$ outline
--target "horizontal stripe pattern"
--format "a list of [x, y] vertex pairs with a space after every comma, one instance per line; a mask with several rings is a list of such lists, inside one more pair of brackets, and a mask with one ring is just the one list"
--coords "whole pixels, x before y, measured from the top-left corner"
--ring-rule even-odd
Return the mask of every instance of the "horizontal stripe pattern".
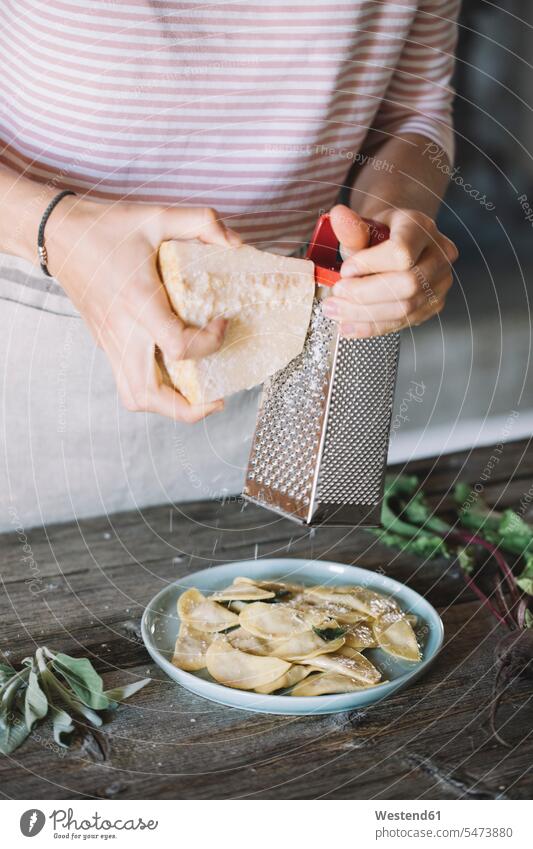
[[334, 203], [356, 155], [379, 136], [418, 131], [440, 145], [451, 158], [453, 150], [450, 86], [459, 0], [358, 0], [271, 0], [267, 3], [146, 0], [90, 0], [0, 0], [2, 24], [0, 35], [0, 161], [40, 182], [53, 179], [56, 185], [103, 198], [214, 206], [248, 241], [289, 254], [308, 239], [317, 215]]

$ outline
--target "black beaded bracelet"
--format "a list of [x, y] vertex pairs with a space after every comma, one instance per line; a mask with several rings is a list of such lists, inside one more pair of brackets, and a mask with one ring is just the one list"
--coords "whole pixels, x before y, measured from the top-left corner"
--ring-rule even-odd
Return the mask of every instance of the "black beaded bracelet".
[[51, 213], [60, 201], [65, 197], [69, 195], [75, 195], [75, 192], [70, 190], [63, 190], [54, 197], [45, 210], [40, 223], [38, 231], [38, 242], [37, 240], [38, 252], [41, 269], [46, 276], [50, 277], [52, 276], [49, 271], [47, 266], [48, 258], [47, 252], [44, 241], [45, 227]]

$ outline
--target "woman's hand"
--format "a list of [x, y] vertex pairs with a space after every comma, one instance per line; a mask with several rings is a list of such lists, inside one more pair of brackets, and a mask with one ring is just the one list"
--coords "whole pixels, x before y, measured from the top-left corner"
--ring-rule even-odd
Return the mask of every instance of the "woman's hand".
[[332, 288], [332, 293], [323, 303], [324, 314], [339, 322], [342, 336], [360, 338], [386, 334], [406, 327], [420, 324], [441, 311], [453, 279], [451, 265], [459, 255], [453, 242], [439, 232], [433, 220], [420, 212], [406, 209], [388, 210], [373, 217], [390, 227], [390, 239], [368, 249], [368, 228], [356, 213], [344, 206], [338, 205], [331, 210], [331, 223], [342, 247], [345, 260], [341, 268], [341, 280]]
[[161, 241], [174, 238], [189, 239], [195, 238], [224, 247], [241, 244], [238, 235], [226, 228], [214, 210], [207, 208], [182, 208], [123, 202], [99, 203], [73, 197], [64, 199], [51, 216], [47, 225], [46, 238], [50, 271], [59, 281], [83, 317], [97, 343], [103, 348], [110, 362], [122, 403], [128, 410], [155, 412], [174, 419], [191, 423], [223, 408], [223, 400], [193, 407], [179, 393], [163, 383], [155, 358], [156, 346], [170, 359], [203, 357], [217, 350], [222, 342], [226, 323], [223, 319], [215, 319], [202, 329], [186, 327], [172, 310], [157, 270], [157, 252]]

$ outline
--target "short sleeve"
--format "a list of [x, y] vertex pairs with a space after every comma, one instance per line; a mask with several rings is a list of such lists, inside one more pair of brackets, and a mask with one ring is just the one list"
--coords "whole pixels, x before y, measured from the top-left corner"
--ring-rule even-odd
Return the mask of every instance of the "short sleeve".
[[457, 19], [461, 4], [460, 0], [427, 0], [420, 4], [398, 63], [364, 145], [374, 143], [376, 136], [382, 137], [382, 133], [395, 136], [407, 133], [421, 134], [441, 147], [452, 163], [454, 155], [454, 139], [452, 115], [454, 92], [450, 84], [454, 66], [457, 37]]

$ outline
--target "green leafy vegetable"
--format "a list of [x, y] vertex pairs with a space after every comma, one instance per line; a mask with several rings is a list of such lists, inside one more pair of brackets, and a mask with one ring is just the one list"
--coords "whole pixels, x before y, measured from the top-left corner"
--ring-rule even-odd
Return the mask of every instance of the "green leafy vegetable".
[[467, 545], [459, 547], [457, 551], [457, 556], [460, 566], [467, 575], [472, 575], [475, 565], [475, 555], [472, 547]]
[[[421, 490], [416, 477], [401, 476], [387, 481], [382, 512], [382, 528], [376, 532], [385, 544], [431, 558], [454, 553], [461, 567], [467, 584], [500, 622], [509, 629], [496, 648], [496, 675], [491, 706], [491, 721], [494, 737], [504, 745], [508, 745], [496, 728], [496, 715], [501, 697], [507, 688], [519, 677], [533, 678], [533, 614], [530, 608], [533, 595], [533, 527], [511, 508], [501, 511], [491, 510], [473, 486], [463, 482], [456, 485], [454, 493], [456, 512], [451, 525], [434, 515]], [[512, 554], [515, 560], [522, 558], [522, 570], [517, 577], [507, 562], [503, 552]], [[490, 555], [492, 569], [485, 569], [486, 563], [476, 564], [476, 552], [479, 548]], [[492, 579], [492, 589], [486, 590], [487, 576]]]
[[33, 657], [25, 658], [18, 672], [8, 665], [0, 664], [0, 753], [9, 754], [19, 747], [29, 735], [36, 724], [48, 717], [52, 720], [53, 735], [57, 744], [64, 747], [69, 745], [76, 729], [76, 722], [82, 720], [94, 727], [101, 727], [103, 720], [98, 711], [115, 710], [119, 704], [149, 683], [150, 679], [145, 679], [106, 691], [103, 688], [103, 681], [87, 658], [74, 658], [62, 653], [54, 653], [45, 647], [39, 647]]
[[531, 596], [533, 596], [533, 554], [528, 554], [525, 558], [525, 565], [523, 570], [520, 575], [516, 578], [516, 582], [522, 591]]
[[[387, 545], [409, 551], [427, 558], [455, 554], [469, 585], [502, 623], [521, 629], [531, 627], [531, 612], [528, 606], [533, 593], [533, 527], [514, 511], [510, 509], [502, 511], [491, 510], [476, 490], [467, 483], [457, 483], [453, 496], [457, 512], [454, 520], [450, 525], [434, 514], [414, 476], [399, 476], [387, 479], [382, 513], [382, 528], [376, 532], [382, 541]], [[496, 563], [500, 574], [488, 596], [478, 582], [476, 564], [476, 550], [480, 547], [488, 552]], [[517, 577], [508, 565], [502, 552], [508, 552], [523, 559], [522, 572]]]
[[389, 477], [386, 482], [381, 515], [382, 527], [374, 532], [384, 544], [417, 554], [419, 556], [430, 559], [439, 556], [450, 557], [446, 543], [441, 534], [449, 529], [449, 526], [432, 516], [430, 509], [425, 503], [422, 492], [417, 493], [418, 481], [414, 476]]
[[515, 553], [521, 554], [529, 551], [533, 556], [533, 528], [528, 525], [519, 515], [512, 510], [508, 509], [503, 512], [498, 528], [498, 532], [503, 544], [505, 544]]
[[502, 550], [512, 554], [522, 555], [528, 553], [533, 554], [533, 527], [524, 521], [515, 511], [508, 509], [502, 512], [490, 508], [481, 497], [468, 484], [462, 483], [455, 486], [454, 499], [458, 507], [458, 519], [462, 526], [482, 535], [486, 541], [499, 546]]

